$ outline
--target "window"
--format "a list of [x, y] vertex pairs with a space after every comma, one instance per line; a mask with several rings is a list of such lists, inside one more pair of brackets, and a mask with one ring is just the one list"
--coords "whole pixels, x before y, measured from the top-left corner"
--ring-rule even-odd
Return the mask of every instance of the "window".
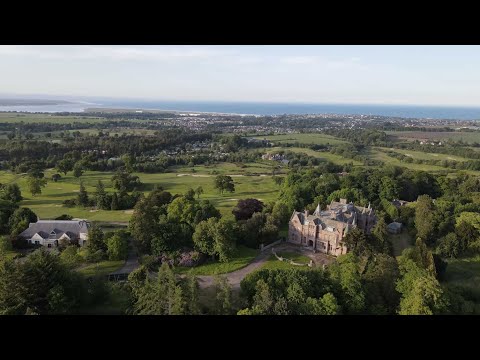
[[32, 242], [29, 238], [28, 243], [29, 244], [33, 243]]
[[51, 244], [48, 244], [47, 247], [50, 248], [51, 248]]
[[37, 239], [35, 242], [35, 245], [39, 245], [39, 241]]

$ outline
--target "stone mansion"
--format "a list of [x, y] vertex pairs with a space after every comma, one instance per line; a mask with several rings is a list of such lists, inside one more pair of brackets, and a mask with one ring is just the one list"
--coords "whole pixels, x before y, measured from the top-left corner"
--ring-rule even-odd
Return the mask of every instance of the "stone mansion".
[[376, 222], [376, 216], [374, 211], [370, 206], [366, 207], [357, 206], [352, 203], [347, 203], [346, 199], [340, 199], [340, 202], [331, 202], [324, 211], [320, 210], [320, 204], [311, 216], [308, 211], [302, 212], [294, 211], [289, 222], [289, 228], [288, 241], [292, 243], [308, 246], [313, 250], [329, 254], [336, 256], [347, 253], [347, 249], [342, 240], [351, 229], [358, 228], [369, 234]]

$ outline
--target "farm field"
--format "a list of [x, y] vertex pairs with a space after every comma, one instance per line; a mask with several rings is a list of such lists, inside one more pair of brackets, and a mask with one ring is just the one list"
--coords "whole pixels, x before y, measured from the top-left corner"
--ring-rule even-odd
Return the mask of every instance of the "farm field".
[[[225, 215], [230, 214], [239, 199], [253, 197], [265, 202], [275, 200], [279, 190], [273, 181], [271, 175], [255, 176], [244, 176], [240, 170], [252, 169], [268, 171], [260, 164], [250, 164], [253, 166], [240, 169], [236, 175], [232, 170], [235, 164], [220, 164], [215, 169], [220, 170], [225, 165], [224, 173], [232, 174], [236, 189], [235, 193], [226, 193], [221, 195], [213, 188], [214, 175], [208, 173], [213, 169], [198, 166], [195, 173], [187, 172], [187, 168], [177, 168], [175, 172], [154, 174], [136, 173], [145, 185], [144, 192], [149, 193], [157, 184], [173, 194], [180, 194], [185, 192], [190, 188], [203, 187], [204, 193], [200, 198], [209, 200]], [[28, 191], [25, 175], [14, 174], [4, 171], [0, 171], [0, 183], [6, 184], [15, 182], [19, 184], [24, 199], [20, 205], [31, 208], [41, 219], [52, 219], [66, 213], [76, 218], [81, 218], [101, 222], [126, 222], [130, 219], [132, 210], [121, 210], [113, 211], [86, 209], [77, 207], [69, 208], [61, 206], [64, 200], [74, 198], [78, 193], [80, 181], [83, 181], [89, 195], [93, 195], [98, 179], [103, 181], [107, 192], [114, 192], [110, 180], [113, 175], [113, 172], [101, 172], [87, 171], [79, 178], [75, 178], [69, 173], [56, 183], [50, 180], [52, 174], [57, 173], [52, 169], [45, 171], [45, 176], [49, 180], [46, 187], [42, 189], [42, 194], [32, 197]]]
[[292, 144], [297, 143], [306, 144], [325, 145], [329, 144], [331, 145], [345, 143], [345, 141], [334, 137], [329, 135], [318, 133], [300, 133], [296, 134], [273, 135], [269, 136], [259, 136], [253, 137], [260, 140], [266, 139], [273, 142], [281, 144]]
[[28, 123], [50, 123], [69, 124], [74, 122], [97, 123], [101, 123], [106, 120], [96, 117], [69, 116], [55, 116], [48, 114], [26, 114], [4, 113], [0, 113], [0, 123], [17, 123], [21, 122]]
[[388, 135], [399, 140], [403, 140], [412, 141], [424, 139], [440, 141], [443, 140], [450, 140], [459, 141], [461, 140], [467, 143], [480, 142], [480, 131], [472, 132], [434, 132], [412, 131], [386, 131], [387, 135]]
[[428, 153], [417, 151], [407, 150], [392, 148], [385, 148], [381, 147], [375, 148], [372, 149], [380, 149], [386, 151], [393, 151], [411, 157], [412, 159], [427, 160], [445, 160], [464, 161], [468, 161], [469, 159], [453, 155], [445, 154]]

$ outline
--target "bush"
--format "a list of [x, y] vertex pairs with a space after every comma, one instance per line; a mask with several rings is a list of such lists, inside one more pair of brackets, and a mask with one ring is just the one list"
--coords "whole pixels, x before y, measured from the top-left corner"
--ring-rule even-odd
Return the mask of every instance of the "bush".
[[186, 252], [182, 252], [179, 256], [177, 261], [177, 265], [179, 266], [188, 267], [192, 267], [197, 266], [204, 262], [206, 258], [205, 255], [197, 251], [188, 251]]
[[159, 263], [158, 258], [152, 255], [143, 255], [140, 260], [140, 264], [144, 266], [149, 270], [155, 270], [159, 265]]
[[62, 202], [64, 203], [62, 203], [64, 207], [74, 207], [78, 204], [77, 203], [75, 199], [67, 199]]

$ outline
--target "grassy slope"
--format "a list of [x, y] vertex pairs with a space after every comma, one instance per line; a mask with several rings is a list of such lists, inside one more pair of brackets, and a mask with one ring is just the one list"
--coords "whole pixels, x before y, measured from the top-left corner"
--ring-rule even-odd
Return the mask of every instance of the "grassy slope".
[[385, 148], [379, 147], [378, 149], [389, 151], [393, 151], [404, 155], [409, 156], [413, 159], [428, 160], [447, 160], [464, 161], [468, 161], [469, 159], [457, 156], [445, 154], [428, 153], [417, 151], [399, 149], [395, 149]]
[[450, 287], [460, 287], [468, 290], [475, 299], [477, 299], [476, 303], [480, 305], [480, 255], [475, 257], [459, 259], [452, 259], [448, 260], [448, 264], [445, 275], [445, 284]]
[[190, 273], [194, 275], [209, 275], [222, 274], [232, 272], [240, 269], [248, 265], [258, 254], [259, 250], [248, 248], [243, 246], [239, 246], [237, 253], [232, 260], [226, 263], [215, 262], [202, 265], [194, 268], [180, 267], [176, 268], [175, 271], [181, 274]]

